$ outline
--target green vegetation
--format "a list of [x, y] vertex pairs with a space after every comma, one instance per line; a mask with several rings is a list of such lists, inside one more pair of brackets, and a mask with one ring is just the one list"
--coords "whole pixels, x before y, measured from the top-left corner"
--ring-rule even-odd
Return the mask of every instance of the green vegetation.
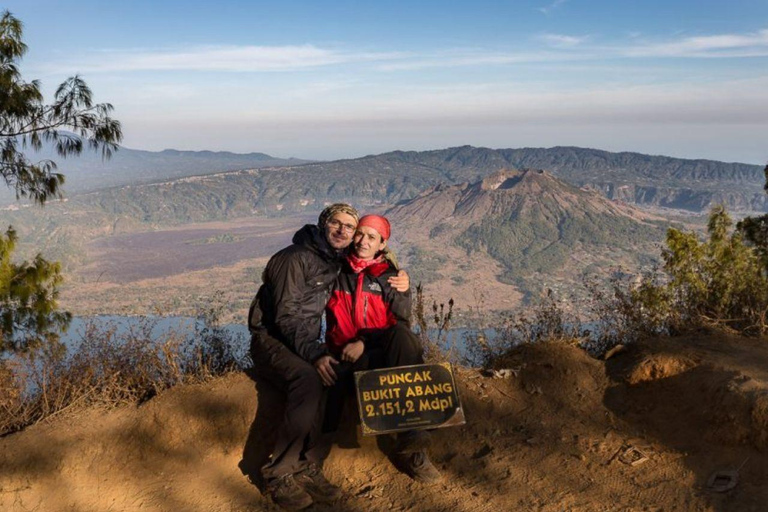
[[662, 254], [664, 274], [644, 278], [634, 286], [623, 286], [615, 281], [610, 293], [598, 292], [598, 302], [603, 303], [600, 320], [616, 333], [614, 344], [633, 338], [661, 333], [678, 334], [704, 328], [718, 328], [742, 334], [762, 335], [768, 332], [768, 272], [758, 249], [744, 242], [742, 233], [732, 230], [732, 221], [723, 206], [716, 206], [711, 212], [707, 229], [708, 239], [701, 241], [695, 233], [670, 228]]
[[[746, 240], [750, 242], [757, 249], [766, 268], [768, 268], [768, 214], [757, 217], [748, 217], [744, 219], [737, 224], [737, 230], [743, 234]], [[764, 168], [765, 180], [764, 190], [768, 195], [768, 165]]]
[[[60, 197], [64, 176], [56, 171], [56, 163], [51, 160], [31, 161], [20, 148], [41, 149], [43, 141], [54, 143], [57, 154], [62, 157], [81, 154], [84, 138], [91, 149], [100, 149], [104, 158], [110, 157], [123, 137], [119, 122], [109, 117], [112, 107], [108, 104], [93, 104], [91, 91], [79, 76], [71, 77], [58, 87], [52, 105], [44, 104], [39, 81], [24, 82], [17, 64], [28, 49], [22, 40], [22, 23], [6, 11], [0, 19], [0, 174], [6, 185], [15, 191], [17, 198], [26, 197], [41, 205], [52, 198]], [[67, 326], [70, 316], [57, 310], [56, 300], [61, 279], [59, 264], [47, 261], [39, 254], [30, 262], [13, 263], [11, 259], [17, 243], [17, 233], [11, 228], [0, 238], [0, 353], [29, 349], [47, 339], [56, 340], [55, 332]]]
[[[492, 368], [512, 348], [523, 343], [557, 340], [580, 345], [592, 354], [598, 356], [615, 346], [651, 336], [684, 334], [705, 329], [714, 329], [745, 335], [765, 335], [768, 331], [768, 273], [765, 238], [744, 237], [744, 221], [735, 231], [731, 219], [723, 206], [716, 206], [710, 213], [707, 226], [707, 238], [701, 241], [697, 233], [674, 228], [668, 229], [665, 246], [661, 253], [663, 264], [661, 271], [639, 278], [617, 270], [607, 287], [595, 277], [588, 277], [585, 283], [588, 293], [587, 299], [565, 303], [558, 301], [550, 290], [522, 314], [510, 314], [489, 323], [481, 321], [466, 337], [467, 361]], [[486, 314], [479, 306], [472, 318], [482, 320]], [[768, 166], [766, 172], [766, 188], [768, 192]], [[487, 336], [489, 330], [495, 334]]]
[[[591, 264], [591, 271], [604, 267], [616, 251], [631, 251], [633, 247], [650, 244], [662, 238], [662, 233], [659, 226], [643, 224], [630, 218], [596, 213], [588, 211], [565, 214], [554, 214], [557, 210], [544, 204], [535, 206], [526, 214], [508, 213], [501, 217], [486, 218], [480, 223], [472, 226], [456, 238], [456, 244], [466, 249], [468, 254], [483, 248], [507, 268], [498, 280], [518, 286], [528, 298], [538, 296], [545, 291], [541, 279], [532, 275], [552, 275], [561, 269], [575, 251], [586, 249], [601, 262]], [[629, 255], [641, 264], [648, 264], [648, 259], [639, 251]]]
[[550, 289], [521, 313], [508, 313], [487, 322], [484, 303], [469, 313], [476, 324], [465, 337], [467, 348], [465, 360], [471, 364], [492, 367], [503, 359], [503, 355], [517, 345], [545, 341], [556, 341], [577, 344], [598, 357], [614, 346], [657, 335], [680, 335], [706, 329], [714, 329], [745, 335], [765, 335], [768, 329], [768, 270], [758, 249], [745, 242], [741, 233], [732, 229], [733, 224], [723, 206], [714, 207], [709, 217], [706, 240], [701, 241], [696, 233], [670, 228], [662, 251], [663, 271], [640, 278], [617, 271], [607, 286], [597, 279], [586, 279], [587, 297], [583, 300], [559, 301]]
[[5, 235], [0, 235], [0, 307], [0, 354], [9, 351], [17, 352], [39, 347], [46, 341], [55, 342], [58, 338], [58, 333], [67, 326], [71, 318], [70, 314], [57, 311], [58, 286], [62, 281], [59, 264], [49, 262], [38, 255], [32, 262], [13, 263], [12, 258], [17, 240], [16, 232], [9, 228]]
[[[746, 219], [739, 224], [737, 230], [732, 230], [732, 220], [723, 206], [716, 206], [710, 213], [707, 229], [708, 240], [701, 242], [695, 234], [670, 228], [662, 255], [668, 282], [660, 284], [646, 280], [628, 294], [625, 302], [637, 305], [643, 318], [651, 327], [673, 333], [704, 326], [716, 326], [744, 334], [765, 334], [768, 330], [767, 318], [768, 310], [768, 216]], [[768, 193], [768, 166], [765, 167], [766, 183], [764, 188]]]
[[[28, 197], [41, 204], [54, 197], [61, 197], [60, 187], [64, 182], [64, 175], [55, 172], [57, 164], [50, 160], [33, 163], [19, 148], [41, 149], [43, 140], [55, 143], [56, 152], [63, 157], [80, 154], [83, 149], [83, 137], [92, 149], [101, 149], [103, 157], [109, 157], [122, 139], [120, 123], [108, 116], [113, 108], [110, 104], [93, 104], [91, 91], [79, 76], [70, 77], [57, 88], [53, 104], [44, 104], [39, 81], [24, 82], [18, 68], [18, 62], [28, 49], [22, 40], [22, 23], [6, 11], [0, 20], [0, 140], [2, 155], [0, 159], [0, 172], [7, 185], [15, 189], [17, 197]], [[63, 132], [68, 129], [75, 133]]]
[[406, 253], [409, 274], [411, 275], [411, 280], [416, 283], [429, 283], [437, 280], [442, 277], [439, 270], [447, 261], [446, 256], [426, 251], [416, 246], [411, 246]]

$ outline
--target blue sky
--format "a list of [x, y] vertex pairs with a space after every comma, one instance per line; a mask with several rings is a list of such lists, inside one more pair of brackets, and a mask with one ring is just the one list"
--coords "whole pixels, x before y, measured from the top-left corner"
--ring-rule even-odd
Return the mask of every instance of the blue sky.
[[124, 1], [13, 1], [2, 5], [23, 21], [29, 51], [21, 66], [26, 79], [39, 78], [49, 96], [58, 84], [71, 74], [80, 73], [93, 89], [97, 100], [112, 102], [124, 127], [126, 147], [156, 150], [167, 148], [266, 152], [273, 155], [325, 159], [359, 156], [393, 150], [426, 150], [466, 144], [490, 147], [507, 147], [571, 145], [687, 157], [765, 163], [768, 155], [768, 1], [652, 1], [634, 2], [565, 0], [485, 2], [429, 1], [290, 1], [272, 2]]

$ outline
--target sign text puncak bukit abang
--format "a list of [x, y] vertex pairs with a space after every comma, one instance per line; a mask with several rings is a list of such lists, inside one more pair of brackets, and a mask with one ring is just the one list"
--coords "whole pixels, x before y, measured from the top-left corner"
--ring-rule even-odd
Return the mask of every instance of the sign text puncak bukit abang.
[[357, 372], [355, 376], [359, 409], [363, 434], [370, 435], [418, 429], [435, 428], [464, 424], [465, 420], [463, 410], [460, 404], [452, 368], [449, 363], [440, 363], [400, 367], [369, 371]]

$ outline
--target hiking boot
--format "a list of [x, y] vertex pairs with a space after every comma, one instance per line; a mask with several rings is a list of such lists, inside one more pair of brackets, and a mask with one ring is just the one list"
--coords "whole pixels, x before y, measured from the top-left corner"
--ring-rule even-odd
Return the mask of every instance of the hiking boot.
[[313, 504], [313, 498], [303, 489], [298, 485], [292, 473], [287, 475], [269, 480], [266, 484], [266, 489], [274, 503], [286, 510], [297, 511], [308, 507]]
[[397, 435], [395, 446], [393, 452], [399, 455], [403, 455], [410, 454], [421, 451], [426, 451], [429, 447], [431, 443], [431, 437], [429, 432], [421, 430], [412, 430], [410, 431], [402, 432]]
[[306, 469], [296, 474], [295, 477], [296, 483], [317, 502], [322, 503], [331, 503], [340, 498], [342, 494], [340, 488], [330, 483], [324, 476], [321, 468], [314, 464], [310, 464]]
[[422, 450], [411, 453], [398, 454], [398, 465], [402, 471], [418, 482], [429, 484], [437, 482], [441, 479], [441, 474], [428, 458], [426, 451]]

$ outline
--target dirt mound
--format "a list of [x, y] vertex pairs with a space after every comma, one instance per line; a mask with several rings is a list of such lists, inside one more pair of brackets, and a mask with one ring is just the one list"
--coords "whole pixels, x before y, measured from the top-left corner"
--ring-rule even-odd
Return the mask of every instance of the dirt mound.
[[[344, 498], [333, 506], [315, 506], [313, 510], [526, 511], [657, 511], [662, 510], [763, 511], [768, 498], [768, 457], [758, 449], [766, 447], [768, 408], [763, 377], [768, 349], [744, 340], [703, 340], [663, 341], [639, 345], [605, 363], [591, 358], [576, 347], [548, 344], [521, 347], [497, 363], [507, 378], [494, 378], [472, 369], [456, 369], [468, 425], [436, 431], [432, 457], [445, 476], [441, 483], [430, 487], [415, 483], [393, 468], [387, 456], [392, 440], [385, 436], [362, 438], [351, 414], [326, 465], [328, 477], [344, 489]], [[282, 402], [280, 395], [244, 375], [232, 375], [209, 383], [175, 388], [136, 408], [81, 411], [0, 439], [0, 510], [91, 511], [201, 511], [277, 510], [257, 489], [257, 469], [266, 456]], [[707, 479], [714, 470], [737, 468], [746, 459], [737, 488], [721, 496], [705, 490]]]
[[642, 382], [646, 382], [669, 378], [687, 371], [696, 366], [696, 362], [689, 358], [668, 354], [651, 354], [638, 363], [626, 378], [627, 383], [634, 385]]
[[625, 384], [612, 389], [607, 396], [607, 402], [615, 411], [656, 430], [659, 436], [684, 448], [702, 440], [716, 445], [745, 446], [762, 450], [768, 447], [768, 417], [765, 412], [768, 401], [768, 381], [764, 381], [765, 372], [758, 368], [768, 366], [768, 347], [740, 338], [720, 337], [716, 339], [701, 338], [677, 340], [655, 340], [634, 345], [629, 352], [608, 362], [608, 370], [614, 378]]

